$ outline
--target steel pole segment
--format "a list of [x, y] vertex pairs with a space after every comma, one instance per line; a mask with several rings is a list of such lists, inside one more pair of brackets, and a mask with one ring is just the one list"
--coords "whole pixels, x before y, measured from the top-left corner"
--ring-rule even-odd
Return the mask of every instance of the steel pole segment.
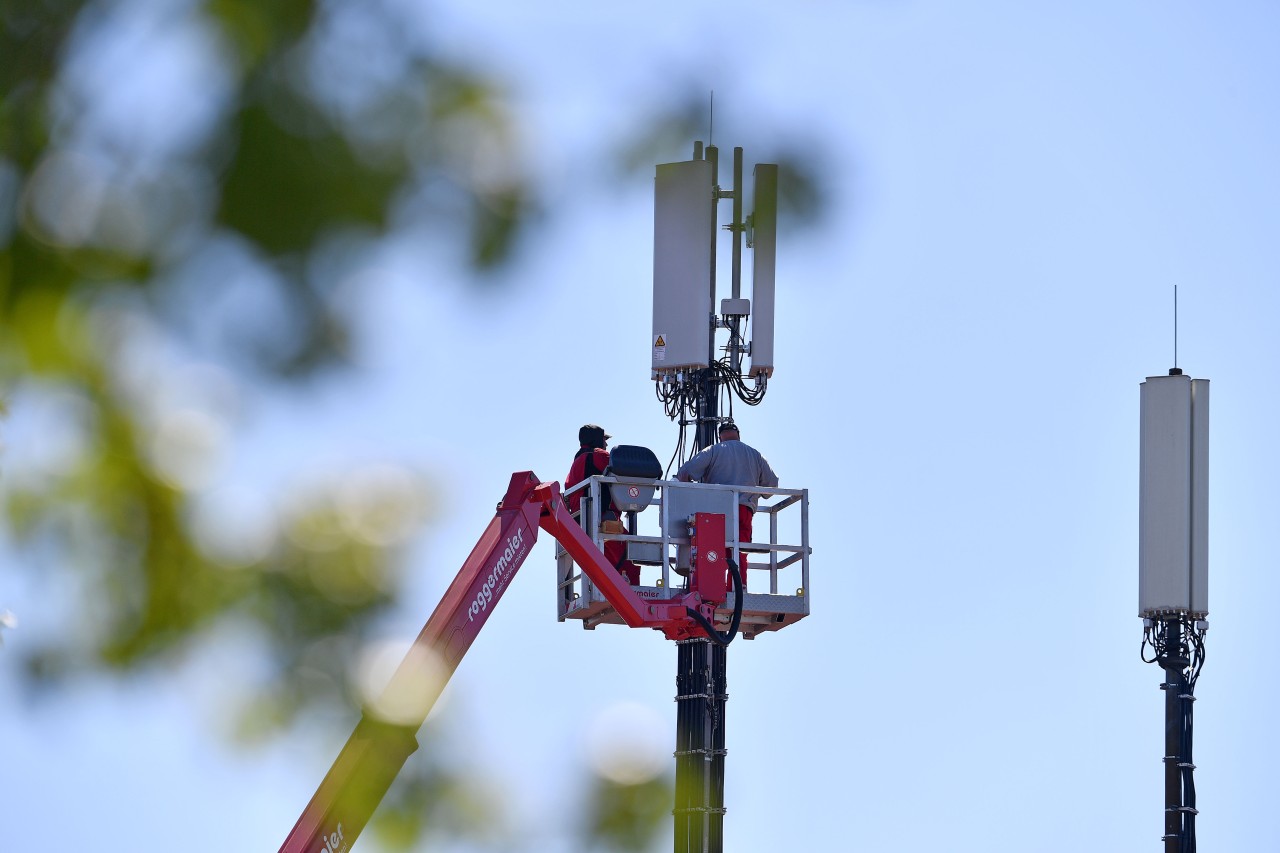
[[676, 784], [674, 818], [676, 853], [723, 853], [724, 783], [726, 676], [727, 648], [704, 639], [690, 639], [678, 643], [677, 690]]
[[1166, 657], [1162, 662], [1166, 677], [1161, 687], [1165, 694], [1165, 748], [1164, 765], [1165, 811], [1163, 845], [1164, 853], [1191, 853], [1195, 852], [1193, 766], [1191, 751], [1191, 686], [1186, 672], [1190, 662], [1184, 655], [1182, 627], [1179, 619], [1167, 619], [1166, 623]]
[[1180, 761], [1181, 731], [1178, 673], [1171, 666], [1165, 670], [1165, 682], [1162, 686], [1165, 692], [1164, 807], [1164, 831], [1163, 840], [1165, 853], [1182, 853], [1181, 776], [1178, 765]]
[[[699, 371], [699, 394], [696, 406], [697, 416], [697, 423], [695, 437], [696, 451], [704, 450], [716, 443], [718, 430], [718, 392], [720, 384], [714, 368], [709, 367]], [[714, 325], [714, 314], [711, 321]]]
[[705, 768], [703, 763], [704, 739], [702, 704], [706, 699], [708, 675], [705, 664], [705, 649], [709, 642], [701, 640], [688, 640], [677, 643], [676, 702], [677, 706], [675, 807], [674, 812], [674, 853], [704, 853], [705, 828], [703, 822], [704, 813], [700, 808], [705, 780]]
[[727, 700], [727, 647], [711, 642], [708, 646], [711, 658], [711, 698], [708, 709], [711, 751], [707, 759], [708, 769], [707, 805], [708, 853], [723, 853], [724, 777], [726, 748], [725, 729], [725, 708]]

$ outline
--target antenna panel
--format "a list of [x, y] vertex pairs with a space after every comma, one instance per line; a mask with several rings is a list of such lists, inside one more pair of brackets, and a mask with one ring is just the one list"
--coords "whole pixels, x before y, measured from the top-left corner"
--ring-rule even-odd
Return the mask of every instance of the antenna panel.
[[1209, 467], [1209, 396], [1210, 384], [1208, 379], [1192, 379], [1192, 502], [1191, 525], [1192, 546], [1191, 553], [1192, 564], [1191, 581], [1191, 613], [1201, 615], [1208, 615], [1208, 539]]
[[752, 244], [753, 252], [752, 290], [753, 316], [751, 322], [751, 342], [749, 375], [754, 377], [761, 373], [771, 377], [774, 369], [774, 322], [777, 203], [777, 164], [757, 164], [754, 171]]
[[1208, 436], [1209, 382], [1182, 375], [1149, 377], [1141, 386], [1139, 593], [1141, 617], [1171, 614], [1207, 615], [1208, 513]]
[[708, 366], [711, 343], [712, 288], [711, 275], [715, 220], [714, 177], [711, 160], [693, 160], [657, 166], [655, 188], [652, 370], [661, 373]]

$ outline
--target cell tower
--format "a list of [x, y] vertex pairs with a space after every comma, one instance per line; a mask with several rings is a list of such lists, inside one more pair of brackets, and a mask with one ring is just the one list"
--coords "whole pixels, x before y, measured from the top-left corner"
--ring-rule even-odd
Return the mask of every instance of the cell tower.
[[1175, 366], [1167, 376], [1148, 377], [1141, 387], [1139, 610], [1144, 624], [1143, 661], [1160, 665], [1166, 675], [1160, 689], [1165, 690], [1165, 813], [1163, 843], [1165, 853], [1194, 853], [1196, 805], [1192, 748], [1194, 688], [1205, 658], [1205, 634], [1207, 630], [1209, 381], [1187, 377]]
[[[736, 636], [751, 639], [789, 626], [809, 615], [808, 492], [804, 489], [663, 479], [662, 467], [650, 449], [620, 445], [610, 450], [608, 471], [567, 488], [565, 498], [582, 504], [577, 517], [588, 537], [599, 547], [625, 542], [625, 558], [642, 577], [629, 585], [651, 614], [668, 613], [665, 635], [677, 643], [675, 853], [722, 853], [723, 843], [727, 647]], [[680, 429], [672, 464], [716, 443], [719, 425], [731, 418], [734, 398], [753, 406], [761, 401], [774, 368], [773, 337], [777, 167], [766, 163], [755, 166], [750, 213], [746, 214], [742, 148], [734, 148], [732, 188], [719, 186], [717, 148], [696, 143], [691, 161], [657, 165], [655, 185], [653, 323], [651, 374], [659, 400]], [[571, 552], [558, 549], [558, 619], [579, 619], [587, 629], [603, 624], [635, 624], [618, 606], [619, 596], [579, 569]], [[718, 215], [721, 200], [732, 200], [732, 218], [724, 227], [732, 244], [731, 294], [717, 302], [716, 254], [721, 230]], [[754, 252], [751, 298], [744, 297], [742, 282], [743, 242]], [[610, 508], [630, 516], [624, 531], [602, 527], [603, 512]], [[740, 504], [755, 505], [750, 537], [739, 528]], [[657, 531], [651, 531], [654, 514], [644, 510], [657, 506]]]
[[[543, 531], [557, 541], [555, 594], [558, 621], [577, 620], [588, 630], [607, 623], [659, 631], [678, 648], [675, 853], [721, 853], [723, 846], [726, 672], [726, 648], [738, 636], [750, 639], [789, 626], [809, 615], [808, 490], [753, 483], [668, 480], [650, 448], [618, 444], [597, 464], [606, 434], [600, 426], [586, 425], [580, 433], [583, 478], [564, 488], [527, 470], [514, 472], [490, 522], [379, 699], [371, 703], [281, 848], [281, 853], [349, 850], [417, 744], [416, 735], [438, 697]], [[773, 369], [773, 271], [777, 173], [775, 165], [757, 165], [753, 213], [743, 219], [742, 149], [734, 150], [734, 188], [718, 187], [716, 148], [696, 146], [694, 161], [658, 166], [656, 205], [653, 374], [660, 398], [681, 427], [676, 456], [683, 459], [685, 427], [695, 426], [697, 450], [711, 446], [717, 433], [721, 397], [759, 403]], [[733, 292], [715, 314], [717, 205], [732, 198]], [[740, 286], [742, 240], [749, 234], [755, 250], [754, 313]], [[727, 334], [723, 358], [716, 358], [715, 338], [721, 330]], [[746, 377], [740, 367], [744, 355], [752, 360]], [[748, 568], [757, 579], [748, 593]]]
[[[731, 416], [733, 396], [752, 406], [762, 401], [773, 369], [773, 329], [777, 178], [776, 164], [758, 164], [754, 171], [753, 211], [744, 219], [743, 148], [733, 148], [733, 187], [725, 191], [719, 184], [718, 149], [697, 142], [693, 160], [656, 166], [655, 197], [652, 375], [667, 414], [681, 425], [676, 457], [684, 461], [686, 427], [695, 427], [695, 450], [703, 450], [715, 443], [718, 425], [731, 417], [721, 416], [721, 395], [725, 392]], [[727, 644], [715, 643], [708, 637], [697, 637], [678, 641], [675, 853], [721, 853], [723, 842], [725, 734], [725, 704], [727, 700]], [[725, 227], [732, 237], [731, 295], [716, 306], [719, 201], [732, 198], [732, 219]], [[742, 243], [747, 235], [753, 251], [752, 301], [742, 297]], [[722, 357], [717, 357], [717, 331], [728, 331]], [[744, 379], [741, 362], [744, 355], [750, 358], [749, 372]]]

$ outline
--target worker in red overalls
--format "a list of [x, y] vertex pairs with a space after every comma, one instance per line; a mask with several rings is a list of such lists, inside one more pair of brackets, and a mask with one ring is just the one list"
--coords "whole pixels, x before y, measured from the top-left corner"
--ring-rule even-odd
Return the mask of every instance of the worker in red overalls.
[[[587, 424], [579, 429], [580, 445], [565, 481], [566, 491], [592, 476], [605, 473], [611, 459], [606, 448], [610, 436], [599, 425]], [[626, 542], [611, 540], [604, 543], [604, 552], [607, 560], [624, 575], [632, 586], [640, 584], [640, 568], [626, 558]], [[608, 490], [606, 486], [602, 491], [602, 505], [600, 531], [606, 533], [625, 533], [626, 529], [608, 495]], [[568, 496], [567, 501], [571, 512], [578, 513], [584, 491], [580, 491]]]

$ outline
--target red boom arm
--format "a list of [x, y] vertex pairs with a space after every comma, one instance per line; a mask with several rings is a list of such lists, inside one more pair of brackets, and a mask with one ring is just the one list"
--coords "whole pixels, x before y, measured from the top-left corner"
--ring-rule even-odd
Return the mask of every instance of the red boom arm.
[[723, 525], [701, 548], [694, 566], [695, 590], [665, 601], [649, 602], [639, 597], [576, 522], [562, 499], [558, 482], [540, 483], [532, 472], [520, 472], [513, 475], [494, 518], [480, 538], [373, 709], [397, 709], [394, 723], [368, 709], [285, 841], [279, 853], [343, 853], [350, 849], [407, 759], [417, 748], [416, 736], [440, 693], [530, 552], [541, 527], [560, 542], [629, 626], [661, 628], [673, 640], [698, 635], [705, 629], [689, 611], [698, 612], [709, 625], [717, 604], [724, 600], [723, 571], [717, 572], [698, 572], [699, 564], [713, 564], [724, 555]]

